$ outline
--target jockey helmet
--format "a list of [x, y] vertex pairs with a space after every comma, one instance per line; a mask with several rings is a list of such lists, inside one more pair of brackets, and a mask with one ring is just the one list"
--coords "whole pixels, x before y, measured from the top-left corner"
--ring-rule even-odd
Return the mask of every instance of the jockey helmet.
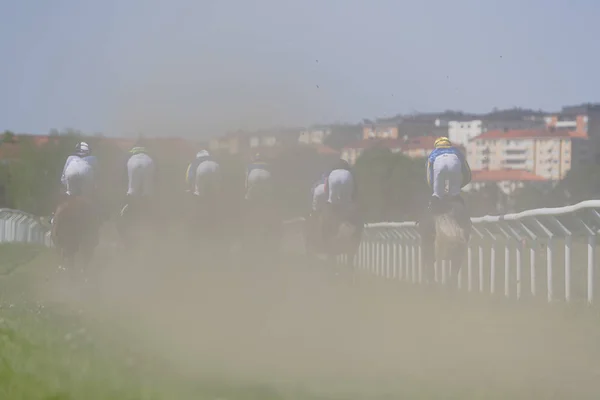
[[87, 156], [91, 154], [91, 150], [89, 146], [86, 142], [81, 142], [76, 145], [76, 147], [75, 154], [82, 157]]
[[129, 151], [132, 155], [133, 154], [147, 153], [147, 151], [145, 147], [141, 146], [135, 146]]
[[264, 159], [261, 153], [257, 152], [253, 157], [253, 161], [264, 161]]
[[452, 147], [452, 143], [450, 141], [447, 137], [440, 137], [435, 140], [434, 145], [435, 148], [447, 148]]
[[206, 150], [201, 150], [196, 154], [196, 158], [209, 157], [210, 155], [210, 153]]

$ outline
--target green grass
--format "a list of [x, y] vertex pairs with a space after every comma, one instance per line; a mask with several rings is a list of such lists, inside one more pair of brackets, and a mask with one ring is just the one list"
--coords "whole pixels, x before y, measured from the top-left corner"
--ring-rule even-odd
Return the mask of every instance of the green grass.
[[0, 276], [9, 274], [17, 268], [22, 265], [30, 263], [37, 257], [43, 254], [46, 254], [48, 250], [40, 246], [29, 245], [25, 244], [0, 244]]
[[44, 305], [36, 303], [34, 296], [29, 297], [30, 282], [40, 275], [49, 271], [56, 259], [48, 249], [26, 245], [1, 245], [0, 250], [0, 347], [0, 399], [15, 400], [20, 399], [33, 400], [38, 399], [55, 400], [78, 399], [86, 400], [103, 399], [119, 400], [126, 399], [281, 399], [280, 395], [268, 388], [260, 385], [234, 385], [213, 380], [209, 381], [186, 380], [170, 372], [168, 364], [160, 360], [145, 357], [116, 332], [107, 338], [105, 331], [85, 323], [76, 314], [57, 305]]
[[[353, 382], [337, 382], [332, 384], [343, 386], [337, 396], [317, 395], [301, 386], [280, 386], [277, 382], [251, 383], [225, 377], [217, 378], [194, 374], [179, 377], [169, 360], [150, 355], [126, 333], [103, 319], [82, 318], [79, 314], [56, 303], [38, 304], [33, 283], [54, 269], [56, 258], [49, 250], [30, 246], [0, 246], [0, 343], [0, 399], [92, 400], [99, 399], [166, 399], [258, 400], [365, 399], [375, 398], [367, 394], [353, 393]], [[473, 344], [492, 354], [488, 364], [493, 364], [502, 351], [495, 352], [486, 343], [504, 336], [517, 336], [522, 343], [537, 337], [557, 323], [564, 332], [564, 337], [576, 344], [586, 343], [592, 364], [597, 352], [593, 346], [600, 334], [595, 321], [598, 316], [596, 311], [584, 308], [544, 307], [535, 316], [539, 327], [531, 330], [526, 329], [532, 317], [531, 305], [517, 305], [498, 296], [492, 297], [472, 294], [467, 301], [478, 306], [463, 312], [464, 297], [449, 301], [444, 293], [427, 293], [425, 289], [388, 281], [381, 284], [376, 293], [364, 291], [370, 298], [360, 300], [352, 311], [359, 323], [370, 324], [370, 316], [376, 309], [388, 314], [388, 318], [372, 319], [373, 323], [396, 320], [405, 321], [408, 327], [432, 322], [433, 329], [445, 325], [449, 335], [472, 335]], [[387, 395], [381, 387], [377, 399], [489, 399], [571, 398], [567, 389], [551, 397], [545, 383], [527, 382], [507, 386], [495, 375], [483, 381], [453, 380], [451, 369], [434, 378], [420, 370], [399, 373]], [[314, 297], [331, 287], [304, 282], [312, 291], [309, 296], [301, 290], [295, 291], [306, 277], [294, 275], [289, 278], [289, 296]], [[429, 334], [408, 329], [408, 340], [418, 341], [421, 334]], [[398, 291], [416, 304], [395, 302]], [[463, 326], [477, 327], [465, 333], [454, 333], [453, 328]], [[422, 316], [408, 314], [415, 306], [424, 307]], [[470, 336], [457, 343], [470, 344]], [[402, 347], [403, 337], [397, 336], [398, 346]], [[559, 352], [555, 363], [562, 363]], [[494, 318], [485, 320], [487, 314], [493, 314]], [[324, 308], [333, 306], [325, 302]]]
[[173, 376], [168, 376], [168, 370], [156, 361], [144, 360], [143, 366], [136, 364], [135, 356], [118, 347], [108, 347], [107, 343], [97, 342], [93, 334], [78, 324], [77, 320], [62, 317], [51, 311], [12, 308], [2, 313], [4, 317], [0, 322], [0, 399], [155, 399], [188, 398], [205, 399], [228, 398], [259, 399], [273, 399], [281, 398], [268, 389], [259, 387], [233, 387], [225, 384], [184, 382]]

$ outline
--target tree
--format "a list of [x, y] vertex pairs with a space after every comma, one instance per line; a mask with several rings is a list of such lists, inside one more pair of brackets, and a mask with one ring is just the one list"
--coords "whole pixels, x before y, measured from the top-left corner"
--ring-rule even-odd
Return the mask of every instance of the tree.
[[15, 138], [15, 134], [11, 131], [9, 130], [5, 130], [2, 135], [2, 143], [10, 143], [12, 144], [16, 142]]
[[376, 221], [418, 219], [430, 194], [426, 180], [425, 161], [421, 159], [412, 159], [400, 153], [394, 154], [389, 149], [377, 146], [366, 150], [357, 160], [355, 168], [359, 200], [366, 213], [367, 220]]

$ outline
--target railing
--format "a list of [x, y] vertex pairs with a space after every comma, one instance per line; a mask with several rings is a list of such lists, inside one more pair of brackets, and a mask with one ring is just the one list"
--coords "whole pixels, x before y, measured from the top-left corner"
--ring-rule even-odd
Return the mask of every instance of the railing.
[[38, 244], [50, 246], [50, 240], [48, 234], [48, 229], [44, 227], [36, 216], [17, 210], [2, 208], [0, 210], [0, 243], [25, 243]]
[[[536, 298], [541, 290], [548, 302], [562, 299], [567, 302], [581, 300], [593, 303], [596, 284], [596, 236], [600, 228], [600, 200], [590, 200], [568, 207], [536, 209], [514, 214], [473, 218], [473, 230], [467, 253], [465, 265], [458, 273], [458, 287], [471, 291], [495, 293], [503, 287], [505, 296], [520, 299], [526, 297]], [[351, 263], [360, 270], [388, 279], [394, 279], [416, 283], [424, 283], [423, 258], [420, 236], [415, 222], [391, 223], [367, 224], [358, 252]], [[435, 265], [435, 281], [445, 285], [453, 265]], [[350, 261], [341, 256], [338, 261]], [[297, 221], [290, 225], [298, 225]], [[299, 232], [296, 227], [292, 231]]]

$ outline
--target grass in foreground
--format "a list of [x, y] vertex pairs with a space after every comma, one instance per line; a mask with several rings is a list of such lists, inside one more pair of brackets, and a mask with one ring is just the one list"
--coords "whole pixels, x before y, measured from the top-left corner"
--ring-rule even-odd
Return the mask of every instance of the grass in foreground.
[[[381, 394], [377, 397], [353, 392], [347, 381], [339, 382], [343, 396], [317, 396], [302, 389], [291, 388], [276, 390], [272, 386], [247, 384], [236, 381], [203, 379], [203, 375], [182, 377], [177, 375], [167, 360], [151, 357], [125, 334], [121, 334], [114, 326], [101, 327], [88, 324], [104, 325], [107, 321], [91, 321], [59, 306], [28, 305], [27, 282], [41, 271], [47, 270], [54, 260], [45, 249], [11, 246], [2, 248], [7, 252], [0, 252], [0, 271], [2, 262], [12, 263], [11, 271], [0, 278], [0, 290], [5, 304], [0, 310], [0, 399], [52, 399], [56, 400], [77, 399], [89, 400], [102, 399], [166, 399], [259, 400], [296, 399], [300, 400], [323, 399], [333, 400], [350, 399], [491, 399], [575, 398], [559, 394], [549, 395], [545, 382], [530, 384], [524, 379], [522, 386], [505, 387], [499, 376], [488, 376], [485, 381], [453, 379], [453, 371], [439, 378], [426, 376], [417, 370], [400, 373], [393, 377], [394, 382], [389, 394]], [[489, 320], [488, 332], [499, 329], [510, 336], [513, 324], [517, 324], [524, 317], [510, 311], [511, 305], [504, 300], [492, 301], [470, 296], [468, 302], [486, 302], [485, 312], [492, 312], [502, 318]], [[481, 315], [473, 309], [473, 316], [462, 312], [463, 303], [455, 299], [447, 304], [447, 317], [456, 325], [483, 326], [472, 322]], [[421, 323], [425, 322], [402, 314], [400, 304], [389, 309], [390, 317]], [[560, 321], [582, 328], [578, 316], [565, 309], [565, 316]], [[389, 282], [389, 291], [409, 291], [411, 287]], [[439, 301], [433, 303], [442, 305], [448, 298], [442, 293], [438, 293]], [[588, 336], [598, 333], [596, 329], [579, 329]], [[364, 318], [366, 314], [355, 308], [352, 314]], [[404, 331], [399, 331], [398, 342], [403, 340]], [[11, 288], [10, 294], [4, 295], [6, 288]], [[488, 363], [493, 364], [497, 359], [490, 358]], [[487, 332], [474, 332], [475, 337]], [[13, 292], [19, 295], [17, 299], [12, 298]], [[518, 336], [520, 340], [526, 341], [527, 337]], [[359, 366], [366, 374], [371, 372]], [[457, 371], [464, 367], [457, 364]]]
[[8, 310], [3, 310], [0, 322], [0, 399], [90, 399], [267, 399], [281, 398], [268, 389], [257, 387], [236, 388], [214, 383], [204, 383], [186, 382], [168, 374], [167, 369], [158, 360], [138, 359], [135, 354], [117, 343], [112, 346], [95, 338], [92, 333], [79, 325], [76, 318], [62, 317], [53, 311], [37, 309], [20, 309], [16, 306]]
[[0, 248], [0, 399], [53, 400], [80, 399], [84, 400], [105, 399], [117, 400], [124, 399], [277, 399], [282, 398], [270, 389], [258, 386], [246, 387], [237, 387], [217, 382], [199, 382], [187, 380], [170, 373], [168, 366], [160, 360], [149, 359], [133, 349], [126, 339], [119, 339], [117, 331], [109, 338], [98, 334], [93, 328], [85, 327], [79, 317], [62, 308], [51, 309], [35, 303], [27, 294], [28, 286], [35, 277], [50, 270], [55, 261], [51, 251], [37, 246], [3, 244]]

